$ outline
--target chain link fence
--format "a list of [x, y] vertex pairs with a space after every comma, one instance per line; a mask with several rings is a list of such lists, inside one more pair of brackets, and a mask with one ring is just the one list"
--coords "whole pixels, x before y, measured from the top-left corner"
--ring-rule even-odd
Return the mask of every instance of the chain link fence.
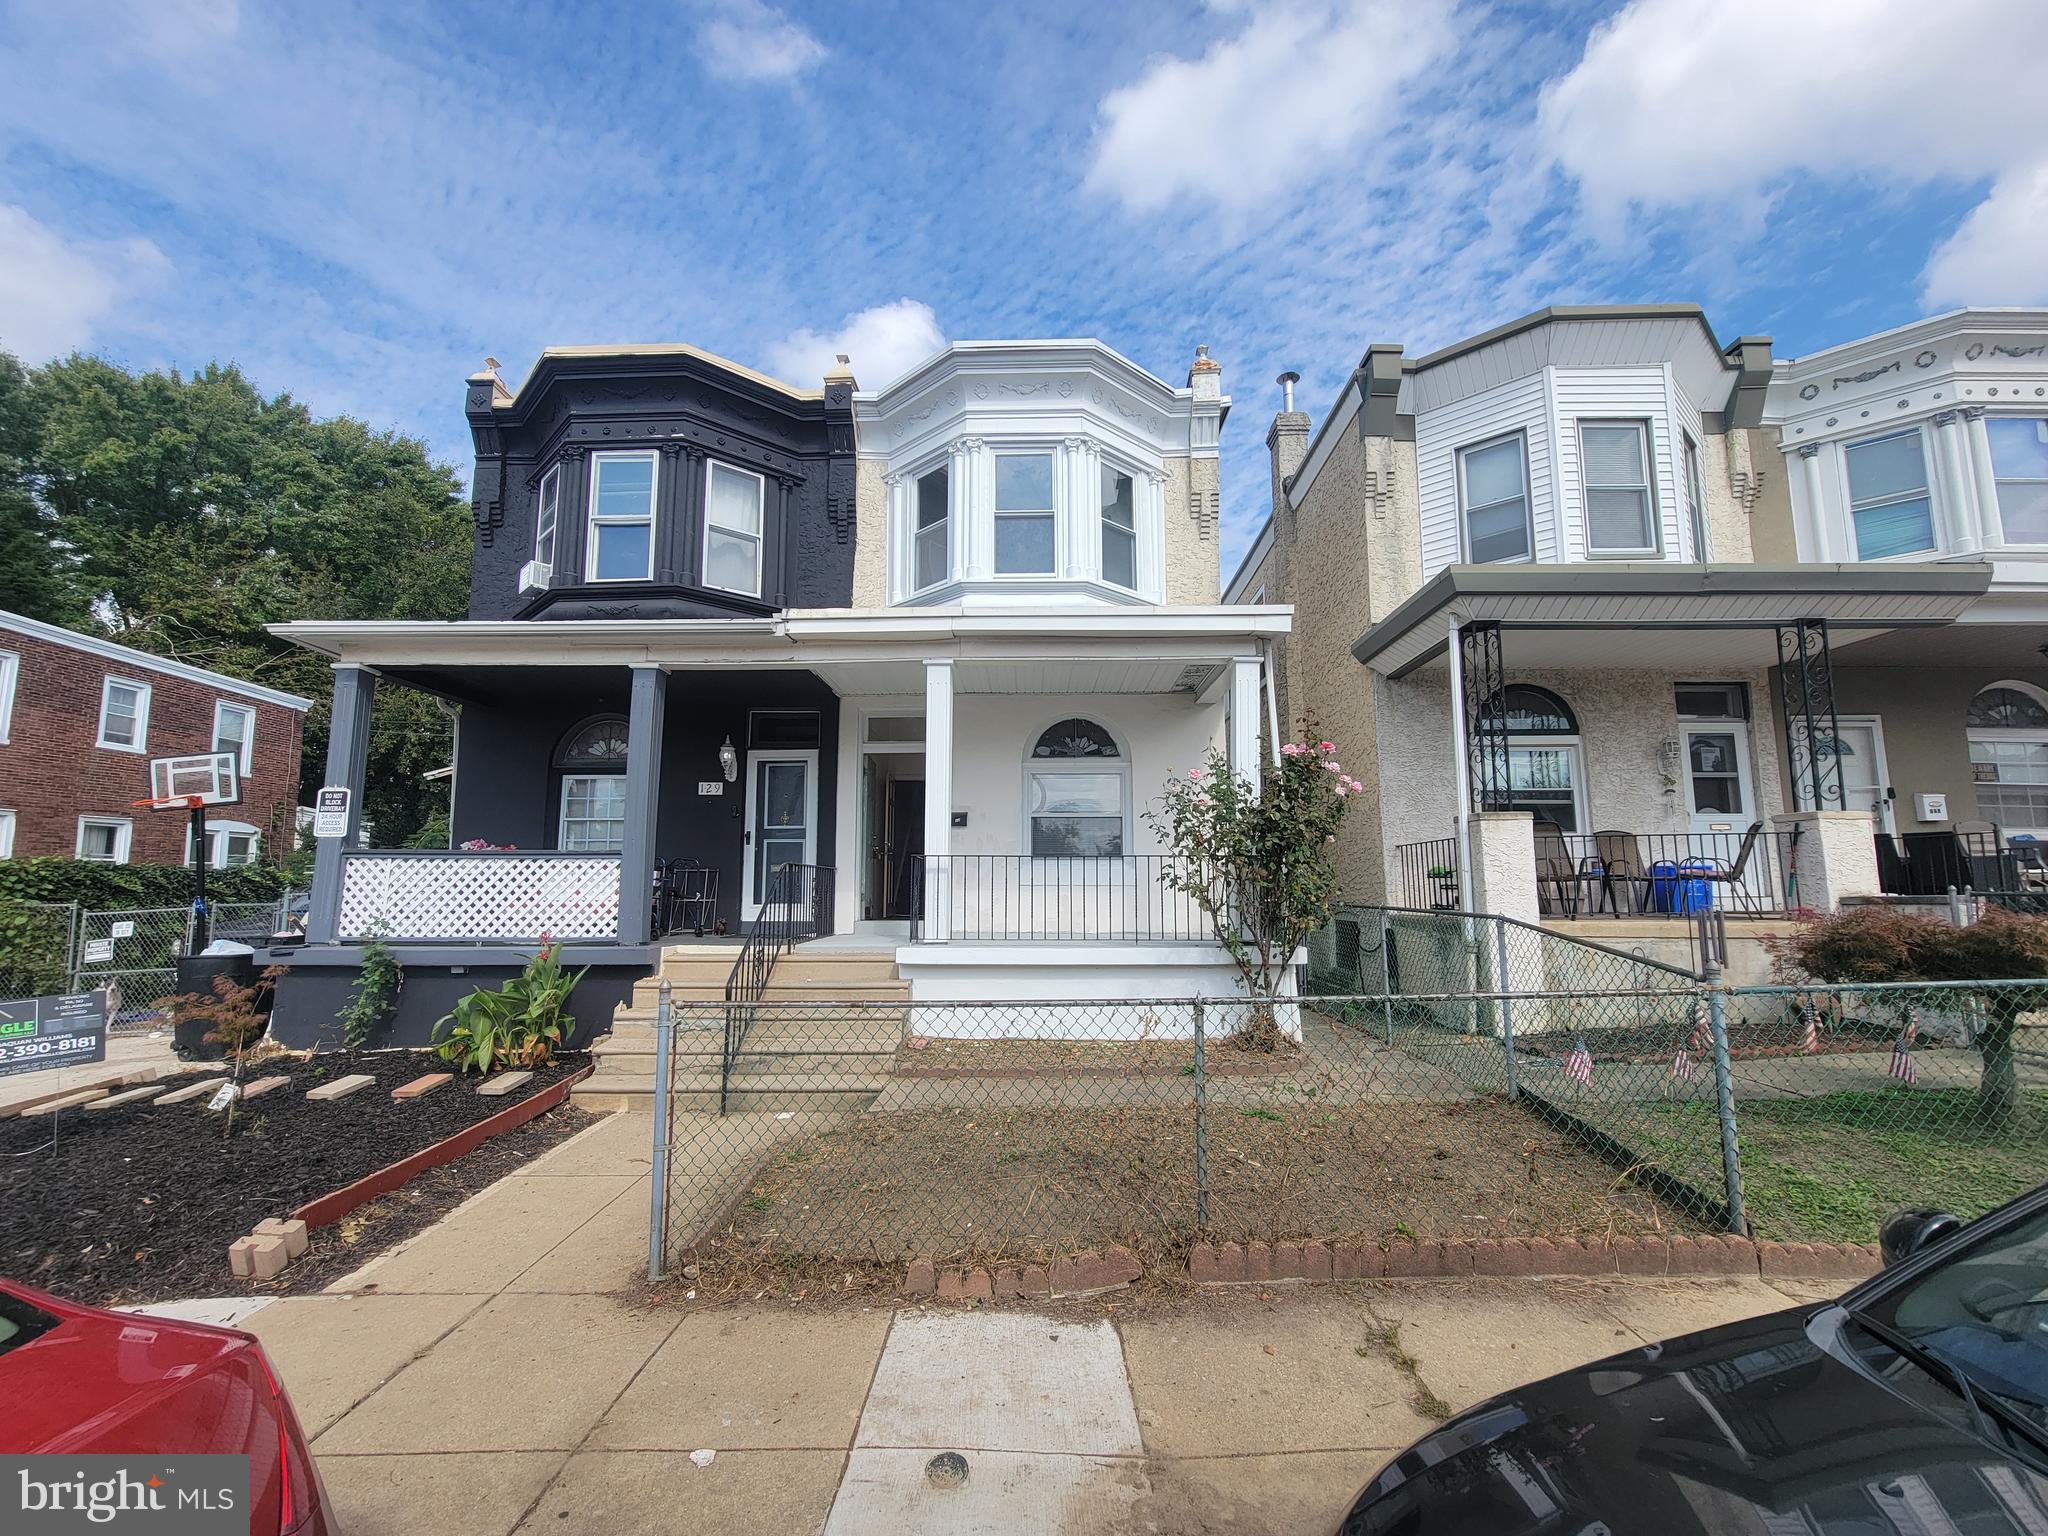
[[[92, 910], [62, 909], [72, 913], [68, 965], [40, 973], [44, 992], [108, 990], [111, 1031], [132, 1034], [161, 1027], [161, 1010], [155, 1005], [175, 990], [175, 962], [194, 949], [193, 913], [186, 906]], [[259, 947], [283, 926], [296, 909], [297, 897], [288, 892], [274, 901], [215, 904], [210, 908], [210, 937]]]
[[1872, 1241], [1883, 1215], [1908, 1202], [1974, 1214], [2048, 1177], [2048, 985], [1712, 988], [1682, 970], [1501, 918], [1358, 908], [1319, 943], [1309, 995], [1263, 1007], [1243, 998], [998, 1002], [672, 1002], [659, 1055], [655, 1253], [662, 1264], [709, 1263], [735, 1285], [854, 1263], [1036, 1261], [1111, 1244], [1170, 1265], [1196, 1240], [1566, 1237], [1734, 1230], [1790, 1241]]

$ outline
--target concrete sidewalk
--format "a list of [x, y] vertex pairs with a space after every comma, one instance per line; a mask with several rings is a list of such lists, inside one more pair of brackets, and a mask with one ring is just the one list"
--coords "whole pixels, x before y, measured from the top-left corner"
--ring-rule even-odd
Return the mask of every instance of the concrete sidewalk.
[[[1826, 1284], [1737, 1279], [1391, 1282], [1202, 1293], [1171, 1305], [1068, 1305], [1052, 1313], [881, 1306], [868, 1310], [648, 1307], [633, 1290], [645, 1267], [650, 1119], [618, 1114], [577, 1136], [319, 1297], [281, 1298], [245, 1320], [276, 1357], [313, 1443], [341, 1528], [351, 1536], [649, 1532], [1298, 1532], [1326, 1529], [1388, 1455], [1431, 1427], [1431, 1417], [1539, 1375], [1658, 1338], [1828, 1295]], [[936, 1488], [925, 1465], [943, 1450], [969, 1458], [963, 1487]]]

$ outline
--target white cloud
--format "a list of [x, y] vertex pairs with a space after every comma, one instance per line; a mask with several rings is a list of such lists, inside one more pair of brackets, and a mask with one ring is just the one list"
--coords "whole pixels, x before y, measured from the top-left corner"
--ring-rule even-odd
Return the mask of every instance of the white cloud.
[[767, 349], [770, 372], [789, 382], [805, 388], [821, 379], [839, 354], [846, 354], [862, 387], [870, 390], [888, 384], [945, 346], [947, 340], [931, 306], [907, 297], [850, 314], [838, 330], [828, 335], [809, 329], [799, 329]]
[[1130, 211], [1152, 213], [1189, 194], [1237, 211], [1269, 203], [1280, 193], [1336, 168], [1330, 162], [1397, 119], [1402, 88], [1448, 51], [1452, 40], [1449, 7], [1388, 0], [1291, 1], [1256, 12], [1240, 32], [1213, 45], [1197, 60], [1168, 56], [1151, 61], [1136, 81], [1108, 92], [1100, 104], [1101, 123], [1085, 185], [1114, 196]]
[[168, 262], [151, 240], [136, 238], [118, 241], [69, 241], [17, 205], [0, 204], [0, 345], [31, 365], [89, 345], [100, 328], [136, 290], [153, 282], [168, 270]]
[[777, 81], [791, 79], [816, 66], [827, 54], [824, 45], [808, 30], [761, 0], [718, 0], [718, 13], [702, 25], [698, 37], [706, 67], [721, 77], [750, 81]]
[[1557, 162], [1575, 177], [1590, 213], [1611, 231], [1631, 203], [1651, 208], [1763, 200], [1797, 172], [1907, 187], [1939, 179], [1982, 180], [2034, 159], [2048, 131], [2048, 93], [2010, 82], [2002, 60], [2048, 57], [2048, 6], [1987, 0], [1803, 0], [1788, 6], [1781, 0], [1634, 0], [1592, 33], [1578, 66], [1545, 87], [1538, 110], [1538, 133]]
[[1923, 273], [1924, 297], [1933, 306], [2048, 304], [2048, 159], [1999, 177], [1989, 197], [1966, 216], [1955, 232], [1934, 251]]

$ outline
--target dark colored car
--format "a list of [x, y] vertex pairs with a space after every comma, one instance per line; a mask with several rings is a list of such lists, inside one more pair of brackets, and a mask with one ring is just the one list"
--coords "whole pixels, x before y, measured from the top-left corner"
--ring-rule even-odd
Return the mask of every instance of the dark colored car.
[[1731, 1532], [1768, 1536], [1955, 1532], [1965, 1536], [2048, 1533], [2048, 1185], [1964, 1226], [1930, 1212], [1903, 1213], [1885, 1227], [1887, 1269], [1840, 1298], [1672, 1339], [1535, 1382], [1470, 1408], [1400, 1455], [1367, 1485], [1338, 1529], [1341, 1536], [1381, 1533], [1555, 1533], [1671, 1536]]
[[0, 1279], [0, 1452], [11, 1454], [244, 1454], [250, 1457], [249, 1526], [252, 1536], [329, 1536], [331, 1528], [319, 1475], [290, 1401], [257, 1340], [240, 1331], [82, 1306]]

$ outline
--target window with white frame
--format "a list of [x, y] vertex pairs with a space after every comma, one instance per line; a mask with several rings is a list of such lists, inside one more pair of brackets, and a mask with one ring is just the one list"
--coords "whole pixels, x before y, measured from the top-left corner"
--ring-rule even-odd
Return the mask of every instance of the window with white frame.
[[1850, 517], [1857, 557], [1867, 561], [1935, 551], [1936, 544], [1923, 438], [1918, 427], [1847, 445], [1843, 451], [1848, 486]]
[[1704, 564], [1711, 558], [1708, 540], [1700, 449], [1690, 434], [1684, 434], [1681, 440], [1686, 502], [1691, 534], [1693, 559]]
[[1568, 704], [1549, 690], [1529, 685], [1509, 685], [1502, 694], [1508, 740], [1509, 796], [1505, 809], [1530, 812], [1536, 821], [1552, 823], [1562, 833], [1576, 833], [1586, 826], [1580, 728]]
[[1638, 421], [1583, 422], [1579, 422], [1580, 454], [1588, 552], [1594, 556], [1653, 555], [1659, 552], [1659, 536], [1650, 473], [1648, 425]]
[[138, 753], [146, 751], [151, 692], [149, 684], [109, 677], [104, 680], [96, 745], [103, 748]]
[[1053, 497], [1053, 455], [1048, 452], [999, 454], [995, 459], [994, 568], [997, 575], [1041, 575], [1055, 572], [1056, 515]]
[[11, 723], [19, 675], [19, 657], [14, 653], [0, 652], [0, 745], [11, 740]]
[[0, 859], [13, 857], [16, 826], [16, 812], [11, 809], [0, 809]]
[[129, 859], [133, 825], [127, 819], [88, 816], [79, 819], [75, 849], [76, 856], [84, 861], [126, 864]]
[[766, 480], [761, 475], [714, 461], [709, 464], [705, 530], [704, 579], [707, 585], [750, 596], [760, 596]]
[[939, 466], [917, 477], [914, 488], [913, 590], [923, 590], [946, 580], [950, 572], [950, 474], [947, 466]]
[[591, 581], [646, 581], [653, 574], [653, 530], [658, 456], [653, 452], [603, 452], [592, 456], [586, 574]]
[[1986, 418], [2000, 520], [2007, 543], [2048, 544], [2048, 417], [1995, 416]]
[[[260, 832], [255, 826], [237, 821], [217, 822], [209, 820], [207, 826], [207, 859], [209, 868], [221, 869], [253, 865], [260, 855]], [[189, 825], [185, 837], [185, 863], [189, 866], [194, 862], [193, 839]]]
[[1524, 437], [1519, 433], [1457, 450], [1458, 480], [1466, 558], [1473, 563], [1527, 561], [1534, 557]]
[[1101, 571], [1105, 582], [1125, 588], [1136, 588], [1137, 540], [1135, 485], [1132, 475], [1106, 464], [1101, 467], [1100, 501]]
[[571, 775], [563, 777], [559, 845], [563, 851], [586, 852], [617, 852], [623, 848], [625, 821], [625, 775]]
[[1978, 814], [1997, 825], [2008, 837], [2018, 832], [2048, 841], [2048, 705], [2037, 690], [2017, 683], [2001, 683], [1985, 688], [1974, 697], [1966, 712], [1966, 733]]
[[533, 559], [552, 571], [558, 543], [561, 472], [559, 466], [550, 468], [543, 476], [538, 488]]
[[236, 757], [239, 775], [245, 777], [251, 772], [255, 729], [255, 710], [249, 707], [218, 701], [215, 710], [211, 751], [216, 754], [233, 753]]
[[1103, 727], [1088, 719], [1072, 718], [1055, 723], [1035, 738], [1026, 765], [1026, 799], [1030, 853], [1036, 857], [1121, 857], [1126, 843], [1129, 771], [1115, 740]]

